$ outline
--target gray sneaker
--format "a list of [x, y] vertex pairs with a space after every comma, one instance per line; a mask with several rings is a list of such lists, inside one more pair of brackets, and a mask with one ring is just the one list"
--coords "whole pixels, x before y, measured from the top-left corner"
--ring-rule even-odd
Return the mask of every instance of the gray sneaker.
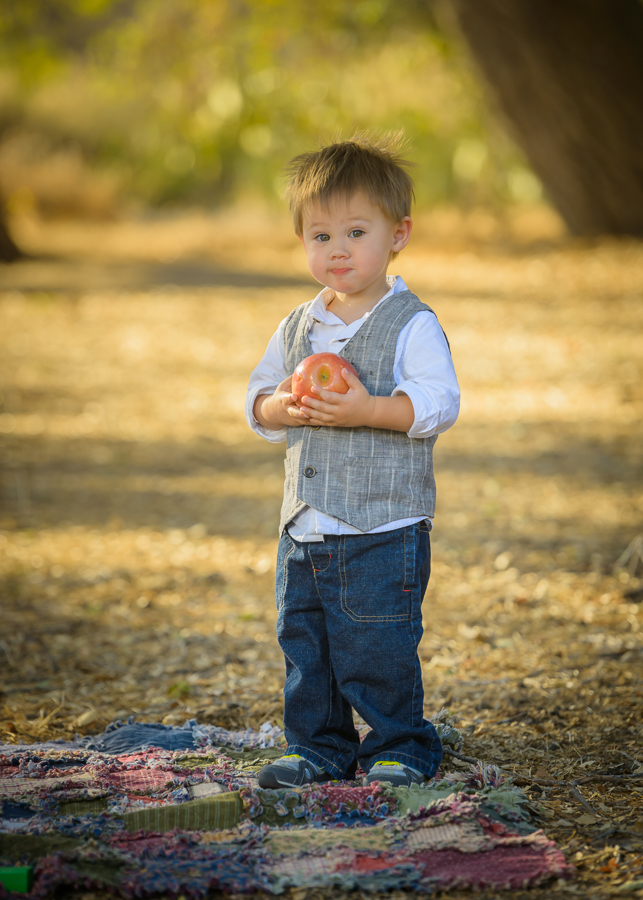
[[427, 776], [423, 773], [413, 768], [397, 762], [383, 760], [379, 760], [373, 764], [369, 771], [365, 780], [365, 784], [369, 785], [375, 782], [386, 782], [395, 787], [402, 786], [409, 786], [413, 784], [425, 784], [428, 780]]
[[331, 780], [332, 776], [313, 763], [297, 754], [289, 754], [262, 768], [259, 773], [258, 779], [259, 787], [272, 789], [294, 787], [315, 783], [324, 783]]

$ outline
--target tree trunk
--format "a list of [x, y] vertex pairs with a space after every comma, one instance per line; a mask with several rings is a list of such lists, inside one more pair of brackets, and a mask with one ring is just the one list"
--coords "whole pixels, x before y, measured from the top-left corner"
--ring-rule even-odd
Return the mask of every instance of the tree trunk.
[[0, 208], [0, 263], [6, 263], [13, 262], [23, 257], [23, 253], [14, 242], [9, 233], [2, 209]]
[[639, 0], [449, 0], [457, 22], [484, 77], [513, 134], [552, 200], [574, 234], [643, 234], [643, 6]]

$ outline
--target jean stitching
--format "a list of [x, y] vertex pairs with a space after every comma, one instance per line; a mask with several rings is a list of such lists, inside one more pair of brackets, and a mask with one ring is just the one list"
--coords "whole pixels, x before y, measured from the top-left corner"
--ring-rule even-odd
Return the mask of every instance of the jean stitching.
[[[407, 544], [406, 542], [408, 527], [404, 531], [404, 554], [405, 566], [404, 577], [403, 592], [412, 592], [412, 587], [407, 587], [408, 566], [407, 565]], [[416, 535], [414, 526], [410, 526], [413, 530], [413, 541], [412, 545], [413, 559], [413, 565], [412, 567], [414, 577], [415, 575], [416, 547], [416, 541], [415, 539]]]
[[332, 563], [332, 556], [330, 550], [328, 552], [328, 556], [329, 560], [325, 568], [321, 569], [316, 569], [313, 561], [312, 556], [310, 553], [310, 545], [317, 542], [310, 542], [308, 552], [310, 561], [312, 566], [315, 573], [322, 574], [326, 572], [330, 567]]
[[341, 553], [339, 554], [340, 590], [340, 604], [343, 611], [354, 621], [372, 621], [376, 622], [395, 621], [406, 621], [406, 616], [362, 616], [356, 613], [347, 606], [347, 579], [345, 567], [345, 536], [340, 536]]
[[307, 551], [313, 574], [313, 578], [320, 603], [322, 602], [322, 599], [317, 578], [317, 570], [315, 569], [311, 554], [310, 553], [310, 543], [307, 549]]
[[407, 534], [408, 528], [404, 528], [403, 543], [404, 565], [404, 572], [403, 585], [402, 590], [405, 591], [407, 586], [407, 555], [406, 550], [407, 538]]
[[287, 574], [286, 570], [288, 561], [290, 557], [296, 549], [294, 543], [284, 556], [283, 567], [282, 566], [283, 576], [282, 587], [280, 593], [278, 611], [280, 611], [284, 605], [287, 582]]
[[349, 608], [343, 605], [342, 608], [345, 613], [354, 621], [365, 622], [400, 622], [409, 621], [409, 617], [405, 615], [395, 616], [364, 616], [356, 614]]
[[[410, 715], [410, 721], [409, 723], [412, 727], [417, 718], [417, 709], [419, 698], [419, 694], [423, 693], [421, 682], [419, 686], [420, 690], [418, 691], [417, 645], [413, 631], [413, 605], [414, 595], [412, 589], [408, 589], [411, 593], [409, 608], [409, 619], [408, 626], [410, 639], [415, 648], [415, 657], [413, 667], [413, 681], [411, 694]], [[415, 534], [414, 533], [413, 550], [414, 557], [413, 562], [413, 581], [415, 581], [417, 563]], [[405, 551], [405, 587], [406, 585], [406, 553]], [[405, 546], [406, 544], [406, 531], [405, 533]], [[423, 706], [423, 696], [422, 698], [422, 708]]]
[[[417, 712], [417, 706], [419, 699], [419, 694], [423, 692], [421, 678], [420, 681], [420, 691], [418, 691], [418, 665], [416, 664], [417, 660], [417, 647], [416, 645], [415, 653], [415, 657], [413, 669], [413, 682], [411, 708], [411, 720], [410, 725], [413, 726]], [[415, 642], [412, 621], [409, 621], [409, 627], [410, 635], [413, 642]], [[423, 695], [422, 697], [422, 709], [423, 707]]]
[[345, 557], [344, 548], [345, 536], [340, 536], [340, 544], [342, 551], [339, 555], [340, 591], [340, 603], [342, 611], [345, 612], [348, 617], [357, 622], [400, 622], [409, 621], [412, 616], [403, 614], [396, 616], [364, 616], [356, 613], [347, 606], [347, 579], [345, 573]]
[[338, 543], [338, 570], [340, 578], [340, 605], [343, 611], [347, 612], [346, 602], [347, 588], [347, 581], [345, 571], [345, 543], [340, 536]]

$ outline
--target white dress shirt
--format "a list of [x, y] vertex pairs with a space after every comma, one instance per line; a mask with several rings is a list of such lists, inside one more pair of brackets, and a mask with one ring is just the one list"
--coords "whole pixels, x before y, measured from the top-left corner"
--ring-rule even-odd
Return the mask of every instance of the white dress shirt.
[[[397, 342], [393, 373], [396, 385], [392, 395], [405, 394], [410, 398], [414, 411], [414, 421], [407, 434], [411, 438], [425, 438], [444, 432], [454, 424], [458, 416], [460, 393], [447, 342], [435, 315], [426, 309], [416, 313], [400, 332]], [[308, 311], [309, 339], [314, 353], [329, 352], [339, 353], [344, 345], [359, 329], [379, 305], [390, 300], [394, 294], [409, 289], [400, 277], [388, 276], [390, 289], [376, 305], [360, 319], [348, 325], [327, 308], [334, 295], [333, 289], [325, 288], [317, 295]], [[263, 427], [254, 418], [253, 409], [256, 398], [262, 394], [272, 394], [279, 384], [292, 373], [286, 369], [283, 337], [285, 318], [272, 337], [260, 362], [251, 375], [246, 402], [246, 418], [253, 431], [270, 442], [284, 442], [287, 436], [287, 427], [272, 431]], [[360, 530], [336, 518], [306, 506], [287, 526], [289, 534], [298, 541], [323, 541], [324, 535], [363, 534]], [[385, 532], [423, 520], [421, 516], [383, 524], [367, 533]]]

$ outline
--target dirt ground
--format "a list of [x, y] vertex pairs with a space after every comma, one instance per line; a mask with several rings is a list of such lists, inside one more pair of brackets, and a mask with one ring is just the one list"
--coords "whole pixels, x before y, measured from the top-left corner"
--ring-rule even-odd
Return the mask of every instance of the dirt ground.
[[[179, 723], [190, 717], [228, 727], [281, 721], [283, 664], [274, 634], [273, 578], [284, 449], [256, 438], [245, 425], [243, 406], [248, 375], [282, 316], [315, 293], [285, 218], [243, 209], [225, 218], [196, 214], [126, 223], [18, 223], [19, 237], [34, 257], [0, 271], [0, 439], [2, 443], [0, 497], [0, 741], [29, 741], [99, 732], [114, 718]], [[466, 755], [497, 764], [525, 784], [539, 822], [578, 868], [575, 880], [525, 892], [524, 897], [637, 895], [643, 888], [642, 630], [643, 544], [626, 549], [643, 531], [643, 244], [626, 241], [576, 243], [563, 239], [553, 218], [546, 211], [509, 221], [452, 213], [425, 218], [395, 269], [437, 313], [450, 339], [463, 397], [460, 422], [436, 444], [438, 493], [431, 582], [425, 602], [425, 635], [422, 643], [427, 715], [445, 706], [460, 717]], [[298, 891], [295, 900], [320, 894]]]

